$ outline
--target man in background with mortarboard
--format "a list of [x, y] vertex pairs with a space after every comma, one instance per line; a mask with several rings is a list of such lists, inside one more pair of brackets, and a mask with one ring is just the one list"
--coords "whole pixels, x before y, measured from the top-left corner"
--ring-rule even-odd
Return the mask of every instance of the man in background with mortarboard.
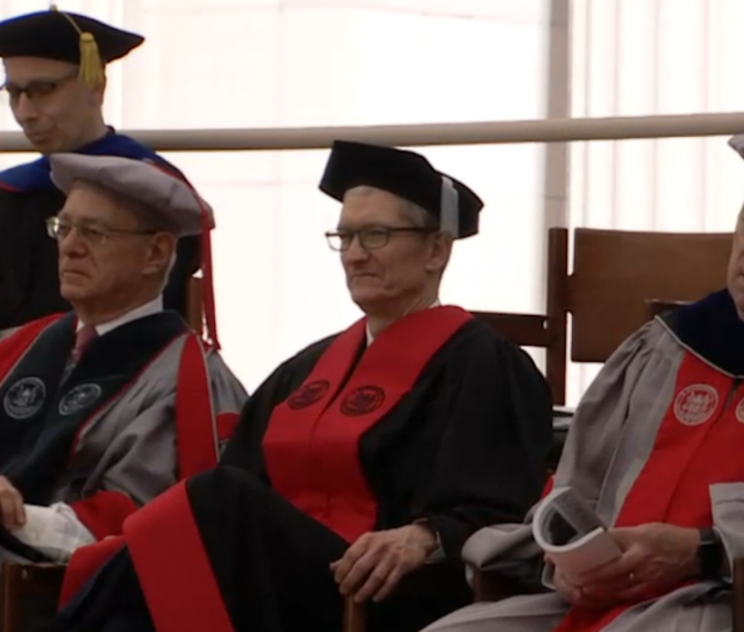
[[[49, 155], [62, 152], [117, 156], [151, 161], [183, 179], [178, 170], [155, 153], [131, 138], [118, 134], [103, 121], [102, 107], [106, 83], [105, 65], [126, 55], [145, 41], [140, 35], [120, 30], [85, 16], [66, 13], [53, 9], [21, 16], [0, 22], [0, 52], [5, 72], [4, 90], [15, 119], [34, 148], [44, 155], [37, 160], [0, 172], [0, 338], [19, 326], [52, 313], [67, 311], [70, 305], [60, 296], [57, 272], [57, 247], [47, 236], [45, 222], [64, 205], [64, 196], [51, 182]], [[165, 306], [185, 315], [188, 281], [201, 264], [198, 236], [180, 240], [177, 260], [164, 295]]]

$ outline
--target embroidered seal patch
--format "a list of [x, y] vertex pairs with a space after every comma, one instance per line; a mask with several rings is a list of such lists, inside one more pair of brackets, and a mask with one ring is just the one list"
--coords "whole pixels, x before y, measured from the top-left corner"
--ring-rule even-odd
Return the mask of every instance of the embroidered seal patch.
[[290, 409], [297, 410], [308, 407], [322, 399], [330, 387], [330, 383], [326, 380], [317, 380], [304, 385], [294, 392], [287, 400], [287, 404]]
[[737, 421], [744, 424], [744, 397], [739, 402], [735, 410], [735, 416]]
[[73, 414], [89, 406], [98, 400], [102, 392], [101, 387], [96, 384], [82, 384], [74, 388], [70, 391], [61, 399], [58, 409], [60, 414], [66, 416]]
[[28, 377], [20, 380], [11, 386], [7, 392], [4, 399], [4, 409], [7, 415], [15, 419], [26, 419], [35, 415], [43, 406], [46, 396], [46, 388], [44, 383], [41, 379], [34, 377]]
[[674, 413], [677, 419], [684, 425], [693, 426], [699, 425], [709, 420], [716, 410], [719, 398], [717, 390], [712, 386], [704, 384], [696, 384], [685, 387], [677, 396], [674, 403]]
[[357, 388], [344, 398], [341, 405], [341, 413], [347, 416], [359, 416], [372, 412], [381, 406], [385, 398], [384, 390], [378, 387], [370, 385]]

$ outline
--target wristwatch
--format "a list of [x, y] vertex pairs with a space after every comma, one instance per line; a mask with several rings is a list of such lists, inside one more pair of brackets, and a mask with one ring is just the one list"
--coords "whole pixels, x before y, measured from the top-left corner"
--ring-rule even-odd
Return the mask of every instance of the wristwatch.
[[445, 556], [440, 534], [432, 524], [428, 518], [421, 518], [414, 520], [412, 523], [423, 527], [430, 531], [436, 540], [436, 548], [431, 552], [427, 558], [426, 563], [434, 563], [439, 562], [445, 559]]
[[720, 578], [723, 564], [723, 546], [715, 531], [709, 528], [699, 529], [700, 539], [697, 552], [697, 557], [700, 576], [705, 579], [716, 579]]

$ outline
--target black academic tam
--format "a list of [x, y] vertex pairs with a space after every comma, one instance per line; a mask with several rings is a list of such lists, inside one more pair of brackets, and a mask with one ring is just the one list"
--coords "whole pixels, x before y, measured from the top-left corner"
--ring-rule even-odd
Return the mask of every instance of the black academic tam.
[[80, 32], [91, 34], [96, 42], [102, 63], [107, 63], [123, 57], [144, 42], [144, 37], [137, 34], [122, 30], [89, 17], [72, 13], [64, 13], [54, 10], [49, 10], [19, 16], [0, 22], [0, 58], [25, 57], [38, 57], [71, 63], [76, 65], [80, 63]]

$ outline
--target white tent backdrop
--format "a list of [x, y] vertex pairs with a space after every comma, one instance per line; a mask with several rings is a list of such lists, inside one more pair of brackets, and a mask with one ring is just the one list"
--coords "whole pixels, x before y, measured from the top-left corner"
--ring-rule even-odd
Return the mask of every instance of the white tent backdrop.
[[[106, 110], [109, 123], [121, 128], [187, 128], [384, 124], [543, 118], [548, 5], [541, 0], [217, 0], [68, 0], [57, 3], [60, 9], [85, 13], [146, 35], [149, 40], [126, 60], [112, 64]], [[316, 190], [327, 151], [170, 155], [215, 207], [218, 226], [214, 238], [218, 322], [226, 359], [251, 390], [282, 360], [312, 341], [349, 325], [360, 313], [348, 298], [336, 254], [327, 249], [322, 232], [336, 225], [338, 205]], [[471, 185], [486, 201], [480, 235], [459, 243], [441, 295], [443, 300], [476, 309], [542, 310], [542, 145], [488, 147], [444, 147], [423, 150], [433, 163]], [[46, 8], [47, 3], [35, 0], [0, 0], [0, 17]], [[0, 116], [1, 129], [17, 129], [6, 107]], [[19, 155], [0, 157], [4, 166], [19, 161]]]
[[[546, 115], [547, 41], [552, 29], [565, 29], [567, 24], [549, 20], [548, 0], [220, 0], [70, 0], [60, 3], [62, 10], [80, 11], [148, 35], [145, 46], [112, 67], [106, 109], [109, 123], [121, 128], [220, 128], [444, 122], [541, 118]], [[214, 236], [218, 318], [226, 358], [252, 391], [279, 361], [318, 337], [334, 332], [359, 315], [346, 294], [336, 255], [327, 250], [321, 233], [335, 223], [338, 206], [316, 190], [326, 151], [171, 155], [216, 207], [218, 227]], [[740, 0], [573, 0], [571, 14], [571, 110], [574, 117], [732, 111], [744, 107], [744, 84], [741, 80], [743, 4]], [[730, 230], [744, 195], [744, 166], [722, 138], [580, 143], [572, 144], [568, 225], [681, 231]], [[543, 188], [544, 148], [535, 144], [492, 147], [443, 147], [423, 150], [437, 166], [468, 182], [486, 201], [480, 236], [459, 243], [443, 289], [443, 300], [478, 309], [537, 311], [544, 308], [542, 239], [547, 213]], [[570, 368], [569, 401], [574, 403], [597, 367]], [[0, 0], [1, 18], [48, 6], [36, 0]], [[7, 108], [0, 108], [0, 129], [16, 129]], [[0, 156], [0, 165], [14, 164], [21, 156]]]

